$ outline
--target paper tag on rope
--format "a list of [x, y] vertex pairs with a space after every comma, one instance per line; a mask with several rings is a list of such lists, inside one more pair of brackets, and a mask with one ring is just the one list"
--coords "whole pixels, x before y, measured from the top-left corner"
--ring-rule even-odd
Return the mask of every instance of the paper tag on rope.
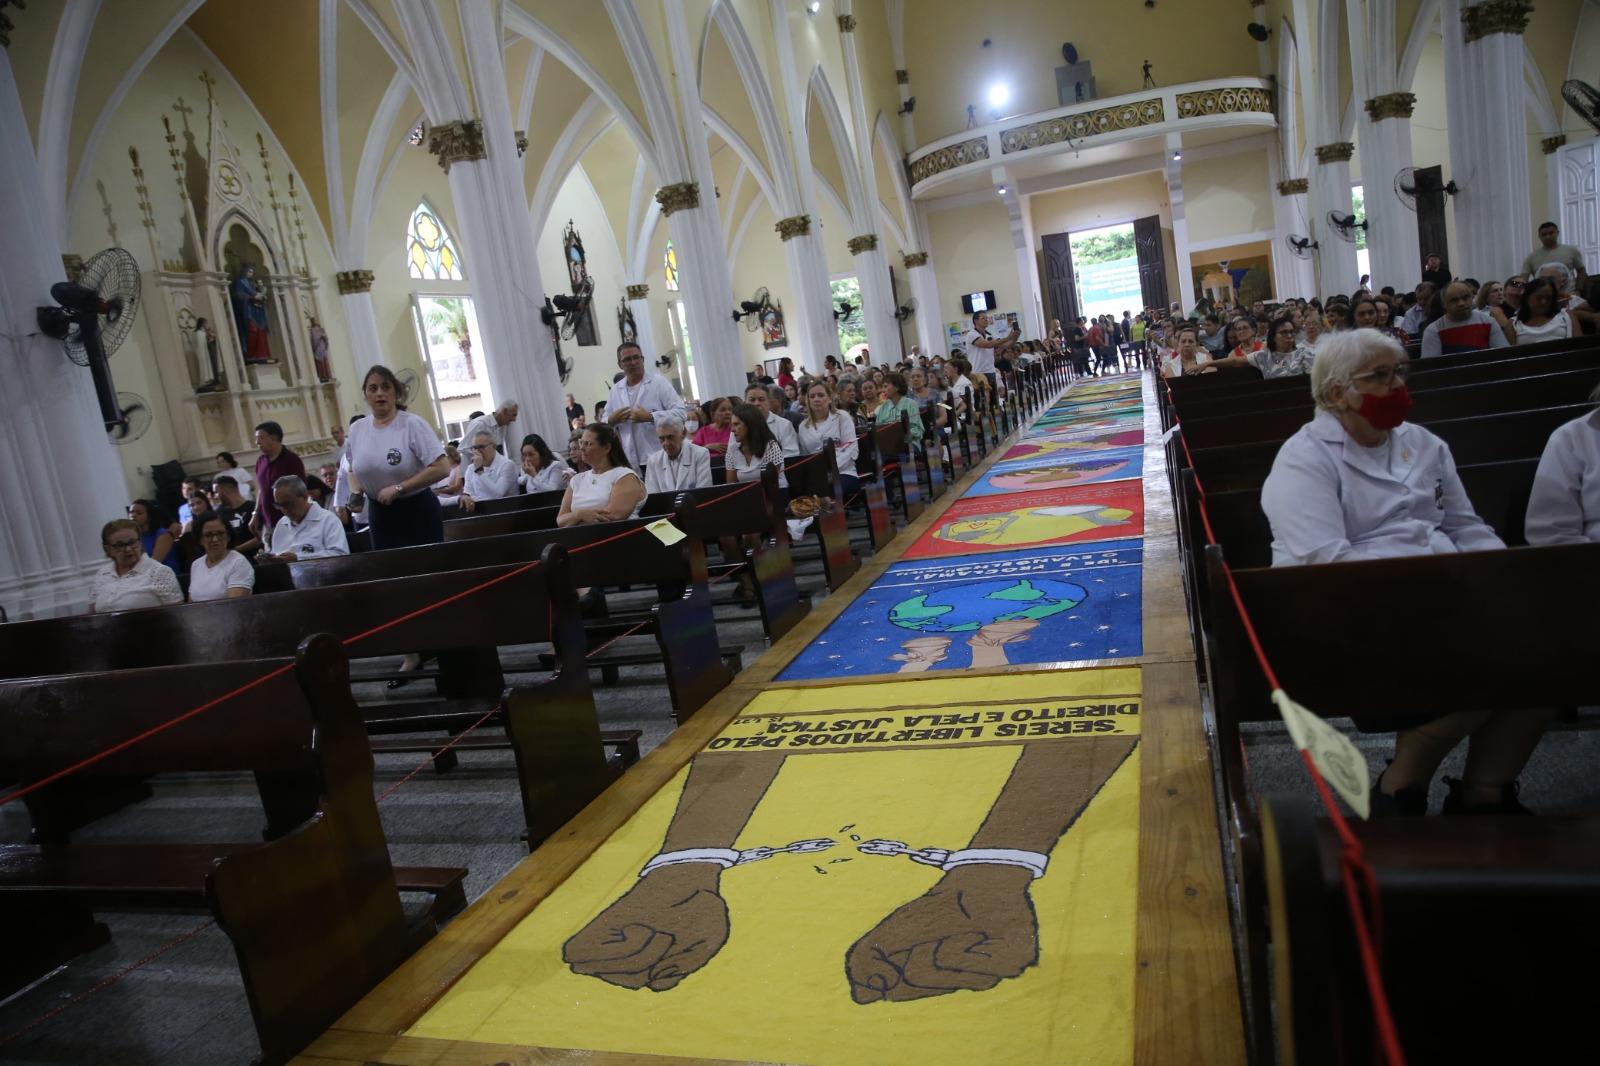
[[664, 518], [648, 524], [645, 528], [664, 544], [669, 546], [675, 544], [684, 539], [686, 535], [673, 524], [670, 519]]
[[1162, 445], [1168, 443], [1173, 436], [1180, 430], [1181, 426], [1180, 422], [1175, 422], [1162, 434], [1161, 441]]
[[947, 411], [953, 410], [947, 403], [939, 402], [935, 405]]
[[1272, 698], [1285, 722], [1297, 748], [1308, 751], [1312, 760], [1331, 788], [1364, 820], [1369, 817], [1370, 781], [1366, 758], [1346, 736], [1313, 712], [1295, 702], [1281, 688], [1273, 691]]

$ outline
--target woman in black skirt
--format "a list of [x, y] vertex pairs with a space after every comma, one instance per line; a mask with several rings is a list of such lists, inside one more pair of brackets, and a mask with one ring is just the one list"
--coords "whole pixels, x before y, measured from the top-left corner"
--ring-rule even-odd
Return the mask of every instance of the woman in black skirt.
[[[361, 388], [371, 414], [350, 424], [345, 450], [350, 462], [350, 510], [368, 513], [373, 549], [379, 550], [442, 542], [444, 538], [441, 507], [430, 486], [450, 472], [450, 462], [433, 428], [423, 419], [405, 410], [405, 387], [388, 368], [378, 364], [366, 371]], [[400, 667], [404, 673], [415, 669], [421, 662], [414, 654]], [[389, 688], [399, 688], [406, 680], [389, 681]]]

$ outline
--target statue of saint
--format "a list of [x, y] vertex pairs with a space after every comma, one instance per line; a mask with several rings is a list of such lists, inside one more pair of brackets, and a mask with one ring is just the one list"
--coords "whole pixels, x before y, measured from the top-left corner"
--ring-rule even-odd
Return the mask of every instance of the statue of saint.
[[318, 382], [326, 383], [332, 380], [331, 364], [329, 358], [329, 341], [325, 329], [316, 318], [311, 318], [309, 328], [310, 343]]
[[230, 297], [236, 325], [246, 363], [267, 363], [272, 361], [268, 340], [269, 329], [264, 297], [254, 281], [255, 267], [244, 262], [230, 288]]

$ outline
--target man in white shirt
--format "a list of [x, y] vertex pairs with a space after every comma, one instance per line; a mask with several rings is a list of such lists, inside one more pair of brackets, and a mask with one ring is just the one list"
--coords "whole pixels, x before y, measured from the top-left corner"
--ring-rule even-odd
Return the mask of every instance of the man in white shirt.
[[1014, 324], [1006, 337], [993, 339], [989, 335], [990, 316], [985, 312], [978, 312], [972, 316], [973, 328], [965, 332], [962, 337], [964, 353], [975, 373], [983, 373], [994, 386], [997, 382], [995, 367], [995, 350], [1008, 345], [1020, 337], [1020, 329]]
[[348, 541], [343, 527], [335, 515], [321, 507], [309, 498], [304, 480], [294, 474], [277, 479], [272, 487], [273, 499], [282, 516], [272, 530], [270, 540], [270, 558], [288, 562], [349, 554]]
[[644, 480], [647, 492], [673, 492], [709, 486], [713, 483], [708, 449], [685, 440], [685, 427], [681, 417], [671, 412], [664, 412], [655, 416], [655, 425], [660, 448], [646, 463]]
[[476, 501], [503, 498], [517, 494], [518, 467], [496, 450], [492, 436], [486, 431], [478, 431], [469, 447], [470, 463], [466, 470], [463, 491], [457, 502], [463, 512], [473, 512]]
[[637, 343], [625, 342], [617, 348], [617, 360], [624, 376], [613, 384], [607, 398], [604, 419], [617, 430], [630, 465], [642, 470], [648, 458], [661, 449], [654, 427], [654, 415], [659, 412], [674, 412], [682, 419], [685, 412], [684, 402], [670, 383], [660, 376], [647, 371], [644, 353]]
[[487, 432], [496, 448], [503, 448], [506, 444], [506, 428], [517, 420], [520, 407], [515, 399], [507, 399], [499, 404], [494, 411], [474, 418], [464, 427], [460, 440], [461, 457], [457, 467], [463, 483], [471, 462], [471, 453], [468, 447], [479, 433]]
[[745, 392], [746, 402], [764, 412], [767, 425], [780, 446], [785, 457], [798, 457], [800, 453], [797, 434], [794, 425], [778, 413], [778, 405], [767, 388], [757, 383], [750, 383]]
[[1432, 282], [1423, 281], [1415, 289], [1416, 302], [1404, 315], [1401, 322], [1401, 328], [1411, 337], [1419, 336], [1427, 324], [1428, 309], [1437, 290]]

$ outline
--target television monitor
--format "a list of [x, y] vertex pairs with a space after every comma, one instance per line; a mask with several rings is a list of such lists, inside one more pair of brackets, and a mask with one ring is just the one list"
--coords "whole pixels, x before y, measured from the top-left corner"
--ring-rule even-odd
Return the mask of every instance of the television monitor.
[[962, 305], [964, 313], [971, 314], [994, 310], [996, 304], [995, 293], [992, 289], [984, 291], [968, 293], [962, 296]]

